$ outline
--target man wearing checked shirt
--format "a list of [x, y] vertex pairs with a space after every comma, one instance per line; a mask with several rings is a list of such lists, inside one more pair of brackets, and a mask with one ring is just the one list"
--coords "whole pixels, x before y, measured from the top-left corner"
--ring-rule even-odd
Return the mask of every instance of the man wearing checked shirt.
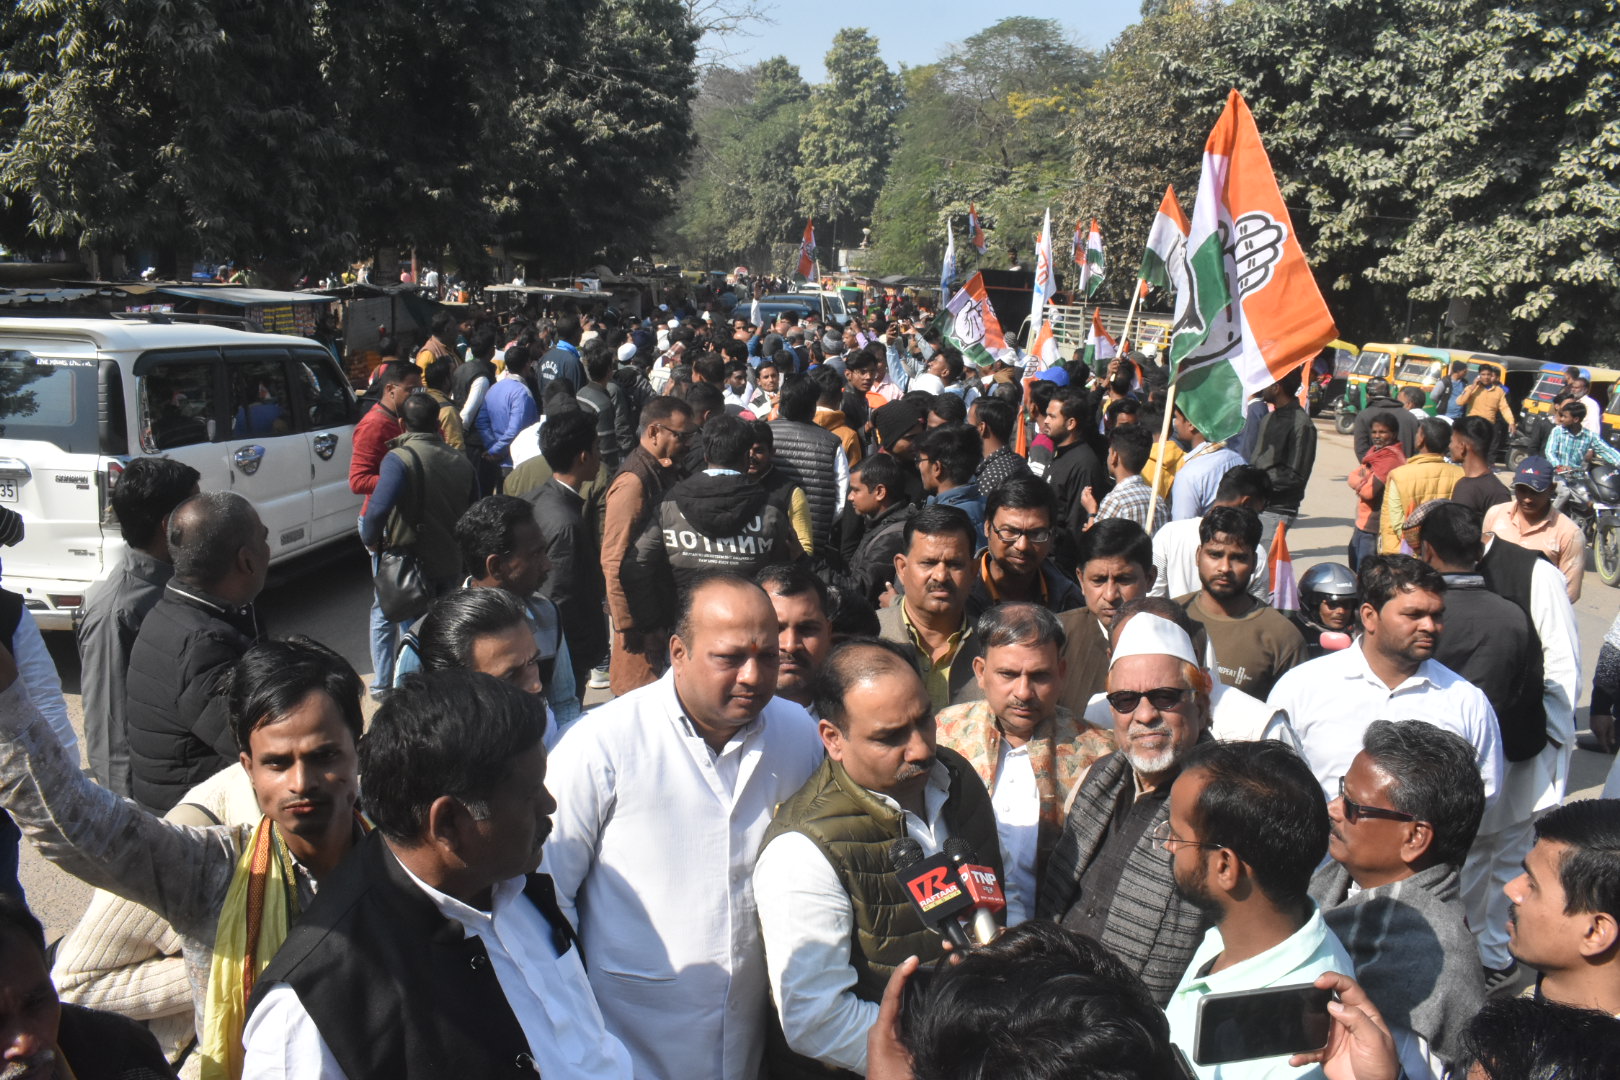
[[[1587, 406], [1580, 400], [1567, 400], [1559, 406], [1556, 426], [1549, 436], [1543, 453], [1553, 463], [1557, 475], [1582, 469], [1595, 458], [1620, 467], [1620, 453], [1583, 424], [1587, 415]], [[1559, 483], [1554, 505], [1559, 510], [1567, 500], [1569, 492], [1563, 483]]]

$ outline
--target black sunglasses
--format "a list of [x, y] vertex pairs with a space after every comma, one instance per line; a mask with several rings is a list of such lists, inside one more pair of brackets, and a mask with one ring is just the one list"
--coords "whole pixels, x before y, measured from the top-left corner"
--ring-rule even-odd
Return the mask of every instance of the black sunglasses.
[[1190, 692], [1187, 688], [1161, 687], [1143, 691], [1118, 691], [1106, 694], [1105, 697], [1113, 711], [1122, 714], [1129, 714], [1135, 711], [1144, 696], [1150, 703], [1156, 710], [1163, 711], [1173, 709], [1182, 703]]
[[1339, 782], [1339, 797], [1342, 803], [1346, 821], [1353, 824], [1364, 818], [1372, 818], [1406, 822], [1415, 822], [1419, 820], [1415, 815], [1395, 810], [1367, 806], [1354, 802], [1345, 793], [1345, 783], [1342, 777]]

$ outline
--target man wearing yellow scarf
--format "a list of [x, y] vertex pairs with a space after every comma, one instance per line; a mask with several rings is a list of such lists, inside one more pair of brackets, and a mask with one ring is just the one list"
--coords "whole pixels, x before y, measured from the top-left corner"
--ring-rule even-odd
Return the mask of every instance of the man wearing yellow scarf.
[[86, 778], [62, 749], [19, 681], [13, 658], [0, 647], [0, 801], [46, 858], [86, 882], [149, 907], [167, 920], [179, 934], [199, 1018], [204, 1080], [233, 1080], [241, 1075], [241, 1037], [254, 981], [284, 940], [291, 924], [313, 897], [315, 884], [347, 856], [362, 832], [355, 813], [358, 791], [356, 746], [362, 727], [360, 678], [341, 656], [314, 641], [297, 638], [254, 645], [215, 688], [224, 697], [246, 770], [265, 816], [255, 825], [190, 828], [163, 821]]

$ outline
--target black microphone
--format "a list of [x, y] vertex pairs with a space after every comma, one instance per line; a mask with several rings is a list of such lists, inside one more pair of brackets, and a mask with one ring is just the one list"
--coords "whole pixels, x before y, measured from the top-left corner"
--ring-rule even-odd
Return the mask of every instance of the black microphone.
[[972, 943], [955, 917], [972, 909], [973, 904], [959, 883], [958, 876], [948, 859], [941, 855], [925, 857], [921, 845], [911, 837], [901, 837], [890, 846], [889, 855], [895, 874], [925, 925], [947, 938], [957, 949], [968, 950]]
[[968, 841], [953, 836], [945, 841], [943, 852], [955, 868], [973, 909], [973, 932], [978, 944], [987, 944], [994, 939], [999, 931], [996, 914], [1006, 909], [1005, 897], [994, 869], [979, 863]]

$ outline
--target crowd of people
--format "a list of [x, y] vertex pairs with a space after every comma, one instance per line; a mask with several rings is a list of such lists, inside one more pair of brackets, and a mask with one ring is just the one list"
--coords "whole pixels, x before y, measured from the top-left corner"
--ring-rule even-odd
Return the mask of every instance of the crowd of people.
[[[1419, 417], [1374, 386], [1357, 430], [1346, 552], [1273, 596], [1272, 537], [1297, 518], [1315, 468], [1317, 435], [1292, 375], [1258, 396], [1241, 436], [1212, 441], [1171, 404], [1161, 367], [1141, 354], [1032, 372], [1006, 361], [978, 371], [913, 309], [833, 324], [787, 314], [763, 324], [742, 304], [627, 321], [611, 310], [505, 321], [440, 317], [419, 349], [384, 342], [354, 435], [350, 474], [377, 588], [368, 618], [371, 682], [319, 641], [265, 637], [252, 612], [270, 561], [265, 528], [251, 503], [163, 457], [132, 460], [111, 496], [124, 562], [87, 596], [79, 637], [89, 776], [26, 608], [0, 603], [0, 805], [44, 857], [97, 889], [80, 923], [49, 950], [15, 880], [0, 881], [2, 1077], [352, 1078], [528, 1075], [656, 1079], [1281, 1078], [1604, 1077], [1620, 1041], [1620, 799], [1565, 800], [1582, 677], [1574, 607], [1582, 579], [1556, 499], [1559, 473], [1609, 451], [1584, 439], [1579, 397], [1562, 404], [1566, 437], [1498, 481], [1491, 387], [1459, 387], [1460, 416]], [[1620, 619], [1592, 674], [1592, 734], [1613, 748]], [[1291, 1044], [1271, 991], [1320, 987], [1318, 1036]], [[1217, 1015], [1235, 994], [1258, 1005]]]

